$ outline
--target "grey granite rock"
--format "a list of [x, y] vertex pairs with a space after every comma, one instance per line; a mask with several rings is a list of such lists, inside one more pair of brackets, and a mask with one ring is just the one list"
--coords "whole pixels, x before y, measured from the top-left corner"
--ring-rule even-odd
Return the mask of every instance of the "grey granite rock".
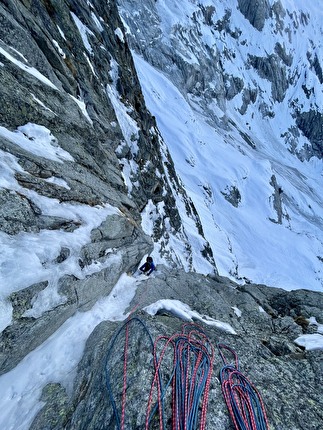
[[266, 19], [270, 14], [270, 5], [268, 0], [257, 0], [256, 2], [252, 0], [238, 0], [238, 7], [241, 12], [257, 30], [261, 31], [263, 29]]
[[[75, 233], [81, 225], [79, 221], [59, 216], [49, 216], [31, 197], [36, 194], [52, 201], [87, 207], [109, 204], [120, 210], [92, 230], [90, 239], [75, 256], [69, 246], [63, 246], [49, 264], [62, 265], [75, 258], [84, 274], [90, 266], [103, 265], [102, 269], [78, 278], [69, 272], [58, 278], [56, 287], [61, 302], [37, 315], [33, 311], [34, 304], [49, 285], [49, 279], [11, 294], [12, 322], [0, 335], [0, 373], [7, 372], [58, 329], [77, 310], [88, 311], [100, 297], [107, 296], [122, 274], [133, 271], [144, 256], [152, 251], [152, 240], [161, 241], [161, 253], [169, 257], [170, 267], [174, 263], [166, 245], [169, 230], [186, 244], [188, 262], [192, 245], [187, 241], [176, 202], [179, 197], [202, 239], [204, 234], [197, 212], [176, 174], [173, 162], [161, 139], [155, 121], [146, 108], [128, 44], [149, 59], [154, 66], [174, 72], [171, 78], [190, 101], [204, 94], [201, 102], [211, 121], [225, 129], [229, 123], [225, 115], [227, 102], [242, 93], [241, 116], [262, 97], [260, 89], [251, 82], [244, 82], [239, 76], [224, 74], [220, 56], [233, 60], [236, 54], [223, 45], [223, 51], [207, 49], [201, 43], [195, 47], [199, 65], [184, 61], [188, 51], [182, 47], [186, 40], [198, 38], [200, 18], [219, 35], [223, 32], [242, 45], [241, 32], [231, 20], [231, 10], [227, 10], [221, 20], [215, 19], [216, 8], [200, 5], [189, 30], [182, 26], [175, 28], [171, 47], [163, 43], [156, 2], [118, 1], [120, 8], [126, 2], [141, 13], [126, 18], [133, 35], [128, 41], [115, 1], [55, 0], [5, 0], [0, 5], [0, 46], [7, 54], [0, 53], [0, 125], [13, 132], [26, 123], [40, 124], [51, 132], [52, 143], [68, 152], [72, 158], [63, 162], [35, 154], [9, 137], [0, 136], [0, 149], [11, 162], [13, 189], [2, 188], [0, 192], [0, 230], [9, 236], [33, 233], [52, 229]], [[322, 421], [322, 353], [318, 351], [307, 352], [293, 342], [298, 335], [314, 332], [307, 319], [313, 315], [322, 324], [322, 294], [306, 291], [288, 292], [254, 284], [238, 285], [217, 275], [211, 249], [206, 242], [203, 256], [215, 267], [213, 278], [158, 266], [155, 276], [142, 282], [129, 309], [141, 309], [160, 299], [180, 300], [200, 314], [193, 319], [204, 328], [214, 345], [219, 341], [227, 343], [238, 352], [242, 368], [260, 390], [265, 401], [272, 430], [318, 429]], [[30, 426], [32, 430], [115, 429], [115, 420], [106, 382], [106, 369], [110, 368], [112, 384], [119, 412], [122, 384], [124, 342], [110, 343], [119, 329], [123, 341], [124, 330], [120, 324], [105, 322], [96, 327], [89, 340], [79, 367], [72, 394], [56, 384], [45, 386], [41, 400], [46, 404]], [[129, 353], [133, 359], [129, 369], [132, 383], [127, 394], [129, 404], [125, 428], [143, 428], [152, 370], [150, 338], [140, 322], [133, 325]], [[267, 57], [250, 57], [250, 63], [262, 78], [270, 82], [274, 101], [283, 101], [290, 81], [291, 56], [284, 46], [277, 45]], [[279, 1], [269, 9], [267, 0], [259, 1], [254, 9], [251, 1], [238, 0], [240, 11], [256, 29], [261, 30], [269, 16], [275, 17], [274, 31], [289, 33], [291, 28], [284, 28], [285, 11]], [[295, 139], [302, 132], [311, 144], [303, 158], [321, 155], [321, 116], [314, 110], [300, 113], [298, 104], [295, 108], [296, 125], [292, 135]], [[217, 378], [221, 363], [217, 356], [210, 391], [208, 425], [210, 429], [231, 428]], [[178, 331], [183, 323], [165, 307], [154, 317], [142, 311], [137, 313], [153, 338]], [[145, 235], [141, 228], [141, 212], [151, 201], [157, 214], [152, 238]], [[137, 132], [128, 137], [119, 120], [114, 104], [116, 100], [121, 102]], [[211, 318], [230, 325], [236, 335], [205, 324]], [[272, 179], [278, 222], [282, 217], [278, 183]], [[318, 58], [309, 56], [309, 64], [322, 82], [322, 69]], [[232, 204], [239, 205], [239, 189], [230, 187], [226, 195]], [[87, 29], [87, 45], [77, 27], [74, 14]], [[209, 108], [210, 102], [215, 103], [224, 114], [222, 120]], [[271, 114], [270, 106], [260, 100], [259, 108], [266, 116]], [[244, 139], [254, 149], [253, 139], [245, 134]], [[107, 90], [110, 85], [116, 92], [114, 100]], [[303, 90], [308, 97], [312, 89], [304, 86]], [[164, 210], [161, 215], [157, 209], [162, 201]], [[101, 17], [103, 21], [95, 21], [93, 14]], [[127, 172], [132, 186], [124, 180]], [[304, 14], [300, 22], [308, 22]], [[25, 135], [27, 141], [34, 137]]]
[[[98, 298], [108, 294], [122, 273], [134, 270], [144, 255], [152, 251], [152, 239], [158, 241], [170, 225], [174, 234], [181, 234], [182, 241], [187, 241], [182, 226], [173, 191], [180, 193], [202, 237], [203, 231], [196, 211], [177, 178], [173, 163], [167, 150], [163, 149], [167, 162], [162, 161], [161, 150], [162, 143], [154, 118], [147, 111], [126, 38], [122, 40], [123, 26], [115, 2], [92, 1], [90, 8], [87, 1], [15, 1], [9, 0], [0, 4], [0, 47], [4, 50], [0, 55], [1, 100], [0, 109], [1, 126], [17, 134], [18, 127], [30, 123], [45, 127], [50, 135], [52, 145], [63, 149], [70, 154], [69, 159], [59, 160], [29, 151], [28, 144], [36, 138], [25, 129], [19, 134], [25, 138], [25, 144], [17, 145], [13, 136], [0, 135], [0, 149], [14, 167], [12, 171], [12, 189], [1, 188], [0, 193], [0, 230], [8, 235], [38, 233], [45, 229], [77, 233], [82, 224], [81, 220], [49, 215], [32, 196], [41, 196], [58, 204], [83, 205], [87, 207], [109, 204], [119, 209], [121, 214], [109, 217], [92, 231], [90, 240], [76, 256], [71, 249], [65, 247], [50, 264], [66, 265], [75, 258], [84, 273], [90, 265], [103, 265], [103, 269], [80, 279], [67, 272], [55, 281], [61, 301], [39, 315], [34, 316], [33, 307], [40, 293], [52, 280], [29, 286], [12, 294], [13, 322], [0, 334], [0, 373], [6, 372], [17, 364], [21, 359], [50, 335], [78, 309], [88, 310]], [[127, 140], [107, 90], [113, 84], [130, 118], [136, 125], [139, 134]], [[157, 216], [153, 237], [146, 236], [141, 229], [141, 211], [149, 201], [156, 205], [164, 201], [164, 213]], [[80, 22], [87, 28], [88, 45], [84, 43], [76, 22]], [[131, 188], [127, 187], [123, 170], [127, 163], [134, 168], [126, 171], [132, 181]], [[210, 247], [206, 244], [203, 255], [215, 266]], [[113, 66], [117, 71], [116, 79], [112, 78]], [[109, 265], [109, 259], [115, 255], [119, 256]], [[95, 14], [103, 18], [101, 22], [94, 19]], [[170, 264], [173, 257], [169, 254]]]

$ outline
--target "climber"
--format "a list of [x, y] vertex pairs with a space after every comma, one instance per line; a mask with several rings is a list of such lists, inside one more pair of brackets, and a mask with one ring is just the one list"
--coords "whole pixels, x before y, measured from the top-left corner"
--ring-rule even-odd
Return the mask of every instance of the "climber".
[[148, 256], [146, 259], [146, 261], [139, 269], [141, 272], [148, 276], [156, 269], [155, 265], [154, 265], [152, 257]]

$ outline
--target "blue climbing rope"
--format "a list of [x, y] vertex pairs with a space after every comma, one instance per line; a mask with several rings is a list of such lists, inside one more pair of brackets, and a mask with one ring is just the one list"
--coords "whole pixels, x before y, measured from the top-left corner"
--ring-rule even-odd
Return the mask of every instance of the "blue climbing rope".
[[[229, 411], [230, 416], [236, 430], [268, 430], [269, 428], [264, 403], [260, 394], [256, 388], [241, 372], [239, 368], [239, 361], [236, 352], [231, 348], [223, 344], [218, 344], [217, 346], [224, 365], [220, 371], [220, 380], [223, 395]], [[229, 363], [227, 353], [231, 354], [231, 363]]]
[[[193, 324], [184, 324], [182, 332], [169, 336], [159, 336], [154, 343], [145, 324], [139, 318], [135, 317], [126, 321], [118, 330], [109, 345], [105, 365], [106, 386], [112, 406], [117, 430], [124, 430], [125, 424], [127, 379], [127, 362], [128, 358], [127, 345], [129, 334], [128, 330], [135, 323], [139, 324], [144, 333], [148, 336], [149, 342], [148, 348], [152, 353], [154, 368], [152, 376], [151, 387], [147, 407], [145, 429], [148, 430], [158, 413], [159, 425], [160, 430], [166, 429], [166, 425], [170, 417], [166, 415], [171, 409], [172, 419], [172, 429], [177, 430], [186, 430], [205, 429], [209, 388], [212, 373], [214, 356], [213, 346], [201, 328]], [[108, 365], [117, 343], [120, 348], [119, 340], [125, 331], [125, 341], [123, 370], [123, 391], [121, 407], [118, 407], [113, 390], [114, 385], [111, 380], [112, 369]], [[173, 366], [169, 368], [170, 361], [173, 360]]]

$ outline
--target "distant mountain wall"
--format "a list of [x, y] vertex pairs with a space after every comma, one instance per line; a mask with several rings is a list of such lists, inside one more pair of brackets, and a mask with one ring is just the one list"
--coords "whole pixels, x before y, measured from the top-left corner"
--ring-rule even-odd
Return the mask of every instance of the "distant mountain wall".
[[[322, 62], [323, 54], [322, 33], [322, 13], [315, 2], [266, 1], [236, 0], [182, 1], [180, 5], [172, 0], [139, 2], [128, 0], [117, 0], [119, 8], [149, 109], [155, 116], [180, 178], [200, 215], [202, 227], [215, 259], [219, 273], [239, 281], [247, 280], [285, 288], [309, 288], [322, 291], [323, 219], [321, 191], [322, 185], [322, 125], [323, 111]], [[171, 106], [168, 113], [166, 106], [169, 99]]]
[[[299, 4], [296, 10], [288, 2], [263, 0], [259, 1], [245, 0], [194, 3], [184, 2], [182, 9], [168, 1], [161, 3], [150, 0], [142, 4], [127, 0], [118, 0], [121, 15], [128, 30], [127, 37], [131, 47], [155, 67], [163, 71], [189, 101], [194, 105], [198, 104], [204, 113], [218, 126], [230, 129], [231, 125], [239, 127], [236, 122], [239, 117], [243, 124], [246, 112], [261, 111], [264, 122], [268, 121], [275, 126], [278, 104], [282, 104], [281, 114], [286, 115], [286, 128], [277, 138], [302, 160], [315, 156], [321, 159], [323, 155], [322, 129], [323, 125], [321, 100], [322, 96], [322, 46], [319, 40], [322, 35], [319, 21], [316, 21], [315, 10]], [[253, 141], [252, 126], [246, 140]], [[222, 116], [214, 108], [214, 104], [223, 111]]]

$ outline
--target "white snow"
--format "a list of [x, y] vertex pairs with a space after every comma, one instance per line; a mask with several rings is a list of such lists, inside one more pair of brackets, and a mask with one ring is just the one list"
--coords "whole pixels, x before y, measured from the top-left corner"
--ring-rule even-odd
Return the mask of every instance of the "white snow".
[[[291, 116], [287, 101], [299, 94], [299, 102], [306, 111], [314, 101], [320, 107], [323, 103], [323, 91], [317, 75], [306, 59], [310, 40], [316, 41], [315, 52], [320, 59], [323, 49], [320, 34], [322, 28], [321, 13], [313, 2], [302, 3], [285, 0], [282, 4], [294, 12], [284, 18], [284, 31], [277, 31], [274, 20], [267, 18], [263, 32], [257, 31], [241, 13], [235, 0], [182, 1], [180, 6], [169, 0], [155, 3], [151, 11], [157, 42], [165, 45], [165, 53], [169, 46], [189, 65], [197, 63], [202, 56], [217, 61], [209, 52], [222, 52], [220, 66], [224, 73], [241, 78], [244, 83], [260, 89], [256, 103], [251, 104], [244, 115], [239, 114], [242, 104], [241, 94], [226, 102], [225, 107], [217, 105], [215, 100], [207, 108], [220, 119], [231, 118], [236, 125], [221, 129], [204, 109], [203, 91], [200, 96], [187, 93], [191, 78], [170, 63], [162, 48], [159, 53], [148, 48], [147, 57], [154, 59], [154, 65], [162, 65], [162, 70], [153, 67], [133, 52], [136, 67], [148, 108], [155, 117], [165, 145], [170, 151], [178, 175], [198, 211], [206, 238], [211, 247], [219, 272], [239, 282], [248, 280], [290, 290], [301, 288], [323, 291], [322, 263], [323, 247], [323, 201], [320, 190], [323, 186], [322, 161], [313, 157], [310, 162], [302, 162], [291, 153], [287, 143], [283, 142], [282, 135], [295, 125], [295, 119]], [[264, 58], [274, 50], [278, 42], [292, 61], [293, 83], [287, 91], [285, 101], [281, 103], [272, 101], [272, 86], [269, 80], [262, 77], [248, 62], [249, 54]], [[185, 214], [185, 208], [178, 198], [177, 204], [186, 233], [198, 251], [192, 256], [195, 270], [205, 273], [211, 268], [197, 264], [197, 254], [203, 248], [196, 241], [195, 226]], [[211, 20], [215, 23], [221, 21], [230, 9], [230, 30], [239, 30], [235, 35], [207, 24], [200, 5], [215, 7]], [[274, 175], [282, 191], [282, 219], [278, 222], [274, 201], [274, 189], [270, 182]], [[237, 208], [224, 199], [234, 187], [240, 191], [241, 200]], [[296, 31], [294, 19], [301, 23], [302, 10], [309, 14], [309, 23], [300, 25], [301, 31]], [[123, 21], [142, 10], [130, 5], [128, 10], [123, 10]], [[309, 88], [314, 88], [315, 97], [305, 98], [303, 88], [305, 76]], [[264, 118], [261, 109], [262, 100], [266, 102], [274, 116]], [[252, 136], [256, 149], [252, 149], [242, 137], [246, 134]], [[298, 140], [298, 150], [310, 143], [302, 134]], [[218, 83], [214, 81], [203, 84], [216, 92]], [[194, 70], [203, 74], [200, 64], [194, 64]], [[125, 22], [128, 34], [131, 27]], [[181, 85], [181, 77], [186, 80]]]
[[14, 132], [10, 131], [4, 127], [0, 126], [0, 135], [9, 140], [23, 149], [28, 151], [36, 155], [62, 163], [65, 160], [74, 161], [73, 157], [59, 146], [57, 140], [47, 128], [43, 126], [31, 123], [21, 126]]
[[147, 313], [151, 315], [155, 315], [160, 310], [165, 310], [182, 319], [186, 321], [199, 321], [211, 326], [214, 326], [227, 332], [232, 334], [236, 334], [235, 330], [234, 330], [230, 324], [214, 319], [206, 315], [202, 315], [196, 311], [192, 310], [188, 305], [178, 300], [162, 299], [144, 308], [143, 308]]
[[[109, 73], [112, 80], [112, 84], [107, 84], [106, 89], [107, 94], [112, 104], [122, 132], [125, 140], [133, 155], [136, 155], [139, 149], [137, 141], [139, 137], [138, 132], [139, 132], [139, 128], [135, 120], [130, 115], [131, 111], [131, 107], [126, 104], [127, 100], [121, 100], [120, 94], [118, 92], [116, 86], [118, 78], [118, 74], [119, 66], [115, 60], [111, 59], [111, 69]], [[129, 192], [131, 192], [133, 184], [131, 179], [132, 175], [136, 173], [138, 166], [132, 159], [125, 158], [119, 161], [123, 163], [123, 177]], [[116, 151], [120, 151], [123, 144], [122, 141], [120, 146]]]
[[66, 38], [64, 33], [58, 25], [57, 26], [58, 30], [62, 38], [66, 41]]
[[0, 48], [0, 53], [13, 63], [26, 72], [32, 75], [43, 83], [47, 85], [56, 90], [58, 90], [58, 88], [46, 77], [33, 67], [28, 66], [15, 58], [5, 50], [1, 47]]
[[[1, 292], [7, 294], [48, 278], [52, 274], [56, 276], [61, 276], [65, 273], [74, 274], [79, 277], [84, 278], [77, 262], [72, 256], [66, 264], [62, 263], [59, 265], [51, 262], [56, 258], [63, 247], [68, 248], [75, 254], [74, 258], [78, 258], [78, 252], [84, 244], [90, 242], [90, 234], [93, 229], [97, 227], [105, 220], [108, 215], [117, 214], [121, 214], [117, 209], [109, 205], [102, 207], [90, 207], [81, 205], [61, 204], [56, 208], [54, 200], [50, 207], [51, 199], [42, 198], [43, 206], [43, 215], [62, 216], [79, 224], [79, 227], [72, 232], [43, 230], [38, 233], [21, 233], [14, 236], [10, 236], [2, 232], [0, 234], [2, 248], [2, 252], [0, 257], [1, 267], [1, 276], [0, 280]], [[57, 273], [58, 268], [63, 272]], [[15, 283], [10, 282], [14, 277]], [[20, 262], [18, 269], [16, 262]]]
[[316, 319], [315, 317], [311, 317], [309, 320], [309, 324], [312, 325], [313, 325], [317, 327], [317, 332], [321, 334], [323, 334], [323, 324], [319, 324]]
[[94, 76], [98, 77], [92, 64], [90, 60], [86, 54], [85, 51], [83, 54], [86, 59], [86, 61], [87, 61]]
[[77, 98], [69, 94], [73, 101], [77, 104], [81, 111], [84, 116], [91, 125], [93, 124], [93, 123], [86, 109], [86, 105], [84, 101], [79, 98]]
[[43, 405], [39, 400], [42, 388], [49, 382], [59, 382], [70, 392], [78, 363], [82, 356], [86, 340], [96, 326], [104, 320], [115, 321], [121, 321], [129, 315], [124, 313], [135, 294], [138, 280], [123, 274], [109, 296], [98, 301], [89, 312], [79, 312], [68, 320], [50, 337], [41, 345], [29, 354], [11, 371], [0, 377], [0, 402], [1, 406], [0, 425], [1, 430], [27, 430], [36, 414]]
[[0, 329], [1, 331], [12, 323], [12, 310], [13, 310], [11, 302], [5, 298], [3, 298], [0, 302]]
[[307, 351], [314, 350], [323, 350], [323, 335], [318, 333], [313, 333], [315, 334], [306, 334], [298, 337], [294, 342], [298, 345], [304, 347]]
[[38, 318], [42, 316], [45, 311], [53, 309], [58, 306], [65, 303], [67, 299], [66, 297], [60, 295], [57, 291], [55, 282], [51, 282], [44, 290], [40, 291], [34, 299], [31, 308], [25, 311], [22, 317], [31, 318]]
[[[323, 257], [323, 202], [321, 194], [323, 183], [323, 161], [314, 158], [302, 163], [280, 145], [278, 136], [294, 123], [286, 112], [285, 104], [274, 104], [275, 118], [263, 121], [256, 105], [241, 119], [236, 110], [241, 107], [241, 98], [234, 98], [226, 108], [243, 132], [247, 132], [251, 123], [257, 151], [247, 146], [237, 129], [222, 133], [207, 122], [202, 112], [194, 109], [164, 74], [150, 66], [139, 55], [133, 55], [148, 107], [156, 119], [165, 144], [164, 150], [169, 149], [179, 176], [197, 209], [220, 274], [240, 282], [246, 277], [253, 281], [290, 290], [300, 288], [322, 291], [322, 262], [318, 257]], [[0, 187], [27, 197], [39, 207], [44, 215], [59, 216], [80, 225], [72, 232], [44, 230], [38, 233], [21, 233], [13, 236], [0, 232], [0, 331], [12, 321], [12, 306], [8, 299], [9, 295], [34, 283], [49, 280], [49, 286], [38, 294], [25, 316], [38, 318], [45, 311], [67, 299], [56, 291], [57, 280], [65, 274], [72, 274], [82, 279], [109, 266], [119, 255], [107, 255], [105, 262], [95, 262], [82, 270], [78, 263], [80, 248], [90, 241], [90, 234], [108, 215], [121, 212], [111, 206], [91, 207], [61, 203], [20, 187], [15, 178], [15, 172], [24, 172], [16, 157], [0, 149]], [[138, 279], [123, 274], [108, 297], [100, 299], [88, 312], [79, 312], [69, 319], [45, 342], [29, 354], [13, 369], [0, 377], [0, 429], [5, 430], [27, 430], [42, 405], [40, 398], [42, 388], [49, 382], [60, 382], [70, 391], [88, 336], [101, 321], [122, 321], [129, 315], [125, 313], [138, 287], [143, 288]], [[46, 127], [30, 123], [19, 127], [14, 133], [0, 126], [0, 135], [29, 152], [60, 163], [73, 162], [72, 156], [60, 147], [57, 140]], [[223, 71], [257, 81], [265, 93], [270, 93], [270, 85], [254, 71], [247, 76], [243, 64], [248, 52], [261, 56], [278, 41], [270, 36], [270, 27], [261, 35], [243, 18], [237, 8], [232, 7], [234, 18], [256, 42], [253, 46], [241, 44], [239, 57], [223, 59]], [[111, 59], [111, 84], [106, 88], [126, 142], [134, 156], [138, 150], [138, 126], [130, 115], [130, 108], [117, 92], [118, 64]], [[187, 321], [199, 321], [234, 334], [234, 329], [228, 324], [197, 312], [181, 301], [166, 298], [146, 307], [145, 311], [154, 316], [162, 308]], [[161, 28], [172, 40], [172, 25], [179, 22], [185, 25], [196, 8], [196, 1], [165, 1], [155, 3], [161, 15]], [[185, 204], [179, 197], [177, 203], [188, 238], [193, 248], [193, 270], [207, 274], [212, 268], [199, 254], [204, 244], [193, 220], [185, 215]], [[28, 63], [27, 59], [17, 51], [21, 62], [0, 46], [0, 54], [24, 71], [54, 89], [59, 90], [51, 81]], [[308, 350], [323, 349], [323, 325], [313, 317], [308, 322], [316, 327], [318, 332], [298, 337], [294, 342]], [[281, 1], [297, 11], [301, 7], [309, 12], [317, 30], [321, 29], [322, 12], [319, 2]], [[287, 216], [279, 224], [269, 221], [278, 217], [273, 207], [273, 189], [269, 182], [274, 174], [283, 190], [282, 209]], [[151, 235], [156, 217], [165, 214], [164, 204], [154, 205], [150, 200], [142, 213], [145, 232]], [[187, 271], [190, 267], [181, 237], [173, 235], [169, 225], [170, 242], [169, 249]], [[287, 53], [292, 53], [294, 62], [298, 62], [300, 76], [307, 48], [304, 36], [296, 31], [292, 35], [297, 49], [293, 52], [287, 47]], [[210, 31], [201, 26], [202, 42], [215, 50], [230, 48], [232, 41], [224, 32], [215, 44]], [[87, 53], [93, 55], [89, 37], [95, 35], [71, 12]], [[123, 178], [130, 191], [133, 185], [131, 177], [138, 167], [134, 160], [124, 160]], [[206, 6], [214, 3], [218, 19], [224, 16], [227, 4], [236, 6], [236, 1], [199, 0]], [[312, 72], [307, 78], [307, 84], [313, 86], [318, 104], [323, 105], [322, 88]], [[241, 194], [241, 202], [236, 209], [223, 196], [236, 186]], [[57, 266], [55, 260], [63, 247], [69, 248], [70, 256]], [[168, 263], [159, 255], [160, 243], [156, 243], [152, 256], [157, 263]], [[68, 184], [62, 178], [52, 177], [46, 181], [69, 189]], [[84, 101], [71, 96], [91, 124]], [[104, 31], [99, 19], [92, 12], [92, 18], [99, 32]], [[187, 53], [181, 58], [195, 64], [198, 57]], [[322, 48], [321, 37], [314, 33], [318, 55]], [[220, 117], [225, 114], [215, 103], [210, 108]], [[58, 42], [53, 42], [60, 55], [65, 55]], [[242, 314], [238, 307], [232, 309], [239, 319]], [[299, 141], [299, 147], [307, 143], [305, 137]], [[57, 26], [61, 37], [66, 40], [63, 31]], [[115, 33], [123, 41], [121, 29]], [[95, 75], [90, 59], [85, 55], [91, 69]], [[46, 108], [42, 102], [33, 96], [34, 100]], [[300, 81], [294, 90], [300, 92]], [[166, 164], [165, 151], [162, 155]], [[265, 312], [261, 306], [258, 312]]]
[[[123, 274], [108, 297], [99, 300], [90, 311], [77, 313], [66, 321], [60, 328], [41, 345], [29, 354], [12, 370], [0, 377], [0, 403], [1, 407], [0, 422], [0, 428], [4, 430], [27, 430], [35, 416], [44, 404], [40, 400], [42, 388], [47, 384], [56, 382], [61, 383], [71, 393], [77, 365], [82, 356], [87, 338], [99, 323], [106, 320], [113, 321], [121, 321], [130, 315], [125, 312], [134, 296], [137, 288], [141, 288], [144, 295], [145, 284], [140, 279]], [[177, 300], [161, 300], [143, 309], [153, 315], [160, 309], [166, 309], [182, 319], [188, 321], [199, 321], [235, 335], [234, 329], [228, 324], [191, 310], [189, 306]]]
[[46, 179], [45, 180], [46, 182], [51, 183], [57, 185], [61, 187], [63, 187], [69, 190], [70, 188], [66, 182], [66, 181], [61, 178], [58, 178], [53, 176]]
[[126, 42], [125, 41], [123, 33], [121, 29], [120, 28], [119, 26], [117, 29], [116, 27], [115, 33], [122, 43]]
[[[206, 122], [202, 115], [193, 110], [175, 86], [160, 72], [155, 69], [137, 55], [133, 54], [137, 70], [143, 89], [147, 105], [157, 120], [158, 126], [174, 161], [176, 170], [195, 206], [198, 211], [204, 230], [205, 236], [211, 246], [219, 272], [237, 281], [246, 278], [255, 282], [290, 290], [301, 288], [322, 291], [321, 261], [316, 257], [323, 254], [322, 225], [323, 211], [323, 200], [317, 191], [323, 184], [322, 175], [318, 176], [312, 168], [312, 163], [303, 163], [286, 151], [278, 162], [275, 145], [259, 144], [259, 150], [255, 151], [242, 142], [241, 137], [237, 134], [234, 141], [230, 141]], [[277, 216], [273, 204], [274, 188], [269, 184], [274, 174], [283, 191], [282, 211], [289, 214], [289, 218], [282, 218], [282, 224], [277, 224]], [[233, 186], [238, 188], [241, 195], [241, 201], [238, 208], [233, 207], [224, 197]], [[186, 230], [190, 233], [190, 221], [185, 216], [185, 210], [180, 210]], [[318, 171], [322, 172], [322, 164], [319, 163]], [[179, 200], [176, 204], [181, 207]], [[315, 180], [317, 185], [313, 187]]]
[[40, 100], [33, 94], [31, 93], [32, 98], [45, 109], [55, 114], [56, 116], [55, 112], [54, 112], [49, 108]]
[[[60, 216], [78, 223], [79, 227], [72, 232], [49, 230], [42, 230], [38, 233], [21, 233], [13, 236], [0, 232], [0, 241], [2, 251], [0, 255], [0, 302], [2, 310], [0, 322], [2, 331], [10, 322], [12, 309], [8, 304], [6, 297], [14, 292], [33, 284], [48, 280], [49, 284], [47, 288], [48, 298], [46, 298], [46, 293], [40, 293], [32, 311], [28, 311], [40, 316], [43, 312], [52, 308], [55, 304], [64, 302], [65, 298], [57, 295], [57, 280], [66, 274], [77, 276], [80, 279], [99, 271], [112, 264], [114, 258], [120, 258], [114, 254], [107, 256], [105, 263], [97, 263], [83, 269], [78, 264], [79, 253], [83, 245], [90, 242], [90, 236], [92, 229], [97, 227], [111, 214], [121, 214], [119, 210], [109, 205], [102, 207], [91, 207], [80, 205], [60, 204], [54, 199], [38, 196], [33, 196], [44, 215]], [[55, 260], [63, 247], [70, 249], [70, 255], [65, 261], [58, 265]]]
[[84, 24], [82, 22], [73, 12], [70, 12], [73, 19], [78, 29], [84, 45], [85, 49], [91, 54], [93, 53], [93, 50], [89, 41], [88, 36], [89, 35], [94, 37], [94, 33]]
[[66, 55], [62, 49], [57, 41], [53, 39], [54, 40], [52, 40], [55, 47], [59, 53], [62, 58], [65, 59], [66, 57]]
[[[15, 172], [23, 172], [23, 170], [19, 164], [17, 158], [11, 154], [0, 149], [0, 167], [1, 171], [0, 182], [0, 187], [11, 190], [17, 189], [18, 185], [16, 185], [16, 181], [14, 176]], [[0, 131], [1, 134], [1, 128]]]
[[235, 315], [239, 318], [241, 317], [242, 313], [242, 311], [237, 307], [232, 307], [232, 308], [234, 311]]
[[[103, 32], [104, 30], [104, 29], [100, 21], [97, 17], [93, 11], [91, 11], [91, 16], [95, 24], [100, 32]], [[100, 19], [102, 19], [101, 17]]]
[[109, 74], [113, 82], [112, 85], [108, 84], [106, 88], [108, 96], [112, 103], [113, 107], [124, 137], [127, 143], [133, 154], [137, 153], [139, 149], [137, 144], [139, 128], [135, 120], [131, 118], [130, 114], [132, 107], [126, 105], [126, 100], [122, 100], [119, 93], [116, 88], [119, 72], [119, 66], [116, 61], [112, 59], [110, 63], [111, 69]]
[[315, 317], [310, 317], [308, 321], [310, 326], [311, 325], [316, 326], [317, 328], [317, 332], [315, 333], [302, 335], [295, 339], [294, 342], [298, 345], [304, 347], [307, 351], [314, 350], [323, 350], [323, 324], [319, 324], [316, 319]]

